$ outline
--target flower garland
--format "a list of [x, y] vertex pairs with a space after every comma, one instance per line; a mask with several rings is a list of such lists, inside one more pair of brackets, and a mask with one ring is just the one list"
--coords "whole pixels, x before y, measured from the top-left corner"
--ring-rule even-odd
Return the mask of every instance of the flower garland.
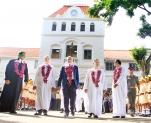
[[114, 69], [113, 75], [114, 83], [115, 85], [118, 79], [119, 79], [122, 68], [120, 66], [118, 69]]
[[51, 66], [49, 64], [47, 67], [46, 75], [45, 73], [44, 69], [45, 71], [45, 66], [44, 64], [41, 68], [41, 72], [43, 77], [45, 77], [43, 79], [44, 83], [47, 83], [48, 80], [47, 80], [51, 70]]
[[14, 70], [17, 75], [19, 75], [20, 78], [23, 78], [24, 71], [25, 69], [25, 65], [26, 65], [25, 61], [22, 63], [21, 70], [18, 69], [19, 63], [19, 61], [17, 60], [15, 60], [14, 65]]
[[74, 68], [74, 66], [72, 65], [70, 66], [65, 66], [65, 72], [67, 76], [69, 84], [70, 86], [72, 83], [72, 75]]
[[97, 73], [97, 77], [95, 79], [95, 72], [93, 71], [91, 71], [91, 75], [93, 83], [97, 86], [95, 87], [99, 87], [98, 82], [99, 84], [100, 80], [101, 70], [98, 70]]

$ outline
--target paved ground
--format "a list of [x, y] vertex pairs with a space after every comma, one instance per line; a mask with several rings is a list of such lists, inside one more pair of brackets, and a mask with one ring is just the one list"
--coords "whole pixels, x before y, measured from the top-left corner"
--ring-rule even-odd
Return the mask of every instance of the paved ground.
[[34, 113], [34, 111], [18, 111], [18, 114], [13, 115], [8, 113], [0, 113], [0, 123], [122, 123], [151, 123], [151, 117], [141, 117], [137, 116], [132, 118], [130, 116], [126, 116], [126, 118], [124, 119], [114, 119], [112, 118], [112, 114], [104, 114], [100, 117], [97, 119], [92, 118], [90, 119], [87, 118], [87, 115], [82, 112], [78, 113], [76, 113], [74, 117], [70, 115], [68, 118], [64, 118], [62, 113], [61, 113], [58, 111], [49, 111], [48, 116], [42, 116], [44, 115], [38, 116], [33, 115]]

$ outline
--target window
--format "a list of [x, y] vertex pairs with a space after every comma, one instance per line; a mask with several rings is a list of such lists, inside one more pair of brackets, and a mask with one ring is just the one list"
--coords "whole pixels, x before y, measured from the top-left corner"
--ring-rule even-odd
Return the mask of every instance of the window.
[[114, 70], [115, 66], [114, 68], [114, 63], [108, 62], [105, 63], [106, 65], [105, 64], [106, 70]]
[[66, 31], [66, 23], [64, 21], [62, 24], [61, 31]]
[[91, 59], [92, 55], [92, 50], [86, 50], [88, 49], [84, 50], [84, 59]]
[[134, 67], [134, 71], [138, 71], [139, 70], [136, 64], [137, 63], [129, 63], [129, 67]]
[[55, 21], [52, 26], [52, 31], [56, 31], [56, 29], [57, 25]]
[[85, 23], [83, 22], [82, 21], [80, 31], [85, 31]]
[[37, 69], [38, 65], [38, 60], [35, 60], [34, 69]]
[[62, 58], [61, 57], [61, 49], [52, 49], [52, 53], [51, 58], [58, 59]]
[[94, 32], [95, 31], [95, 27], [94, 23], [91, 23], [90, 26], [90, 32]]
[[71, 27], [71, 31], [75, 31], [76, 25], [74, 22], [72, 22]]

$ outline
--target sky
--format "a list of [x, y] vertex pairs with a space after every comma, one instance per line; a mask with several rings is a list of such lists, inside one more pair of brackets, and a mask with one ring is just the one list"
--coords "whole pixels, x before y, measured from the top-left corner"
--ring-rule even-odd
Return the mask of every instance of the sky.
[[[40, 46], [42, 28], [43, 20], [44, 17], [47, 17], [59, 9], [64, 5], [66, 4], [77, 3], [82, 3], [86, 4], [90, 6], [93, 6], [93, 0], [83, 0], [79, 1], [71, 0], [0, 0], [0, 47], [20, 47], [39, 48]], [[143, 45], [148, 48], [151, 48], [151, 38], [141, 39], [137, 36], [136, 35], [137, 31], [140, 26], [139, 16], [142, 11], [136, 10], [136, 16], [130, 19], [125, 13], [125, 10], [121, 9], [120, 10], [115, 17], [112, 26], [109, 27], [105, 26], [105, 28], [104, 49], [123, 50], [128, 50], [134, 47], [139, 47]]]

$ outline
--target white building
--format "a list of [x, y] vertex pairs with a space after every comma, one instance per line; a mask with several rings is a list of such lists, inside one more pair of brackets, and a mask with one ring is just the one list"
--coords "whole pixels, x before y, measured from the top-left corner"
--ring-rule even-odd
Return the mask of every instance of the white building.
[[94, 18], [90, 19], [87, 14], [87, 9], [90, 8], [86, 5], [66, 5], [51, 15], [47, 18], [44, 18], [43, 23], [42, 35], [40, 49], [39, 63], [40, 65], [43, 61], [43, 57], [46, 55], [50, 55], [51, 59], [51, 62], [54, 66], [56, 70], [56, 78], [58, 78], [60, 71], [61, 66], [65, 64], [67, 55], [68, 56], [72, 56], [74, 59], [74, 64], [78, 65], [79, 69], [80, 81], [82, 83], [84, 82], [85, 76], [87, 69], [91, 68], [92, 66], [92, 60], [96, 59], [96, 58], [100, 60], [102, 64], [101, 63], [101, 68], [104, 69], [104, 36], [105, 32], [104, 31], [105, 27], [104, 26], [104, 22], [99, 19]]
[[[44, 57], [46, 55], [50, 55], [51, 59], [51, 64], [55, 67], [56, 71], [56, 81], [57, 81], [60, 71], [61, 66], [65, 64], [66, 60], [66, 57], [70, 55], [74, 58], [74, 62], [79, 68], [80, 83], [83, 83], [85, 78], [86, 72], [88, 69], [92, 67], [92, 60], [96, 59], [96, 58], [100, 60], [101, 64], [101, 68], [105, 70], [106, 76], [106, 81], [109, 87], [111, 87], [112, 79], [112, 73], [114, 68], [113, 65], [114, 60], [118, 58], [122, 61], [122, 65], [127, 69], [130, 65], [131, 66], [137, 67], [130, 55], [129, 51], [115, 50], [104, 50], [104, 42], [105, 30], [104, 23], [101, 19], [89, 18], [86, 11], [89, 7], [86, 5], [65, 5], [47, 18], [44, 18], [43, 25], [41, 43], [40, 48], [0, 48], [0, 86], [2, 86], [4, 82], [5, 75], [4, 74], [6, 66], [9, 60], [17, 57], [19, 51], [23, 51], [27, 52], [26, 61], [28, 65], [29, 73], [29, 78], [33, 80], [35, 74], [37, 65], [43, 63]], [[141, 76], [137, 68], [136, 68], [136, 75]]]

